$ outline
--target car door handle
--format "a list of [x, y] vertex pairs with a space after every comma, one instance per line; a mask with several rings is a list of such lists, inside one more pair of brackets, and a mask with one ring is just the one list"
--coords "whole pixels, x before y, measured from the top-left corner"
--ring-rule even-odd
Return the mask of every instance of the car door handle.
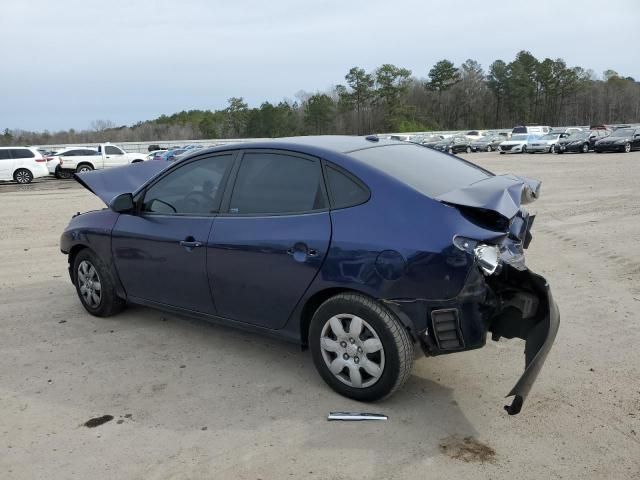
[[188, 249], [192, 249], [194, 248], [203, 246], [203, 243], [195, 240], [193, 237], [187, 237], [186, 239], [179, 242], [181, 246], [182, 246]]
[[302, 255], [310, 257], [314, 257], [318, 255], [317, 249], [308, 248], [306, 244], [302, 243], [298, 243], [293, 246], [287, 249], [286, 251], [288, 255], [293, 255], [297, 253], [300, 255]]

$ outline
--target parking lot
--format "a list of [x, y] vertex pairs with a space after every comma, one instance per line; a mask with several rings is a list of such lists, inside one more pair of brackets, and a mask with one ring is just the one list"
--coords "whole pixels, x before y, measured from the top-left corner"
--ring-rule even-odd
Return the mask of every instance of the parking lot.
[[[503, 398], [523, 371], [523, 341], [488, 342], [486, 348], [457, 355], [418, 359], [407, 385], [390, 399], [369, 406], [341, 397], [326, 386], [315, 371], [310, 355], [287, 343], [135, 306], [108, 320], [92, 317], [84, 311], [68, 278], [66, 259], [59, 251], [59, 235], [73, 213], [103, 207], [101, 201], [73, 181], [41, 180], [30, 185], [0, 184], [0, 318], [3, 322], [0, 344], [0, 478], [92, 479], [137, 478], [151, 479], [414, 478], [576, 478], [631, 479], [640, 477], [640, 218], [640, 152], [625, 154], [502, 155], [491, 153], [462, 155], [497, 173], [509, 172], [543, 180], [542, 197], [529, 209], [538, 214], [528, 258], [529, 267], [549, 278], [563, 318], [556, 343], [520, 416], [510, 417], [501, 409]], [[329, 411], [367, 411], [388, 414], [388, 422], [326, 422]], [[88, 419], [111, 414], [113, 420], [92, 429], [83, 425]]]

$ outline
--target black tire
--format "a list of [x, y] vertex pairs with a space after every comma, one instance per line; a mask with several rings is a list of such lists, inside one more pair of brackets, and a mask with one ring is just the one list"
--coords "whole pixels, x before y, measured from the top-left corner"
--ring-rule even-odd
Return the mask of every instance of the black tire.
[[14, 172], [13, 178], [17, 183], [22, 184], [28, 184], [32, 182], [33, 178], [33, 174], [28, 169], [20, 168]]
[[452, 148], [448, 148], [447, 152], [450, 154], [453, 154], [453, 150]]
[[89, 164], [84, 163], [79, 165], [78, 165], [76, 169], [76, 173], [81, 173], [90, 171], [94, 170], [93, 166]]
[[[408, 332], [398, 319], [388, 310], [369, 297], [356, 293], [342, 293], [328, 299], [316, 311], [311, 322], [309, 332], [309, 345], [315, 366], [323, 380], [335, 391], [344, 396], [360, 401], [375, 401], [390, 396], [405, 383], [411, 372], [414, 359], [414, 347]], [[384, 356], [384, 365], [378, 379], [371, 385], [358, 388], [347, 384], [331, 372], [324, 357], [321, 342], [323, 329], [331, 318], [341, 314], [357, 316], [366, 322], [379, 338]], [[358, 357], [349, 360], [358, 364]], [[362, 374], [364, 368], [358, 367]], [[346, 365], [343, 369], [349, 371]], [[368, 355], [363, 353], [355, 355]]]
[[527, 148], [526, 145], [523, 145], [521, 152], [521, 153], [525, 153], [527, 152]]
[[555, 144], [552, 144], [549, 150], [549, 153], [553, 153], [551, 154], [555, 153]]
[[[77, 254], [73, 263], [73, 278], [78, 296], [83, 306], [90, 314], [100, 317], [106, 317], [114, 315], [121, 311], [125, 307], [126, 302], [116, 295], [115, 282], [109, 269], [94, 252], [88, 249], [84, 249]], [[96, 305], [91, 304], [85, 297], [81, 291], [82, 283], [79, 270], [82, 263], [88, 264], [95, 269], [100, 289], [99, 300]]]
[[491, 145], [488, 145], [486, 151], [488, 152], [492, 152], [493, 149], [492, 149]]
[[471, 147], [469, 146], [467, 146], [466, 149], [466, 153], [471, 153], [472, 151]]
[[56, 168], [55, 174], [55, 178], [60, 179], [71, 179], [73, 175], [71, 171], [58, 168]]
[[580, 153], [588, 153], [589, 149], [589, 145], [590, 144], [587, 143], [583, 144], [580, 150]]
[[562, 154], [565, 152], [562, 150], [556, 150], [555, 153], [558, 154]]
[[626, 153], [630, 153], [631, 151], [631, 145], [628, 141], [624, 146], [624, 152]]

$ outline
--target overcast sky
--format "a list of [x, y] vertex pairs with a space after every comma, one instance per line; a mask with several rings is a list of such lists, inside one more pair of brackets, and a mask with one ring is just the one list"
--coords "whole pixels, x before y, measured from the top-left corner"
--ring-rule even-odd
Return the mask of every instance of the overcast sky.
[[353, 1], [273, 0], [269, 1], [157, 0], [0, 0], [0, 128], [36, 130], [85, 129], [94, 119], [104, 119], [125, 125], [186, 109], [223, 109], [229, 96], [242, 96], [253, 107], [266, 100], [274, 102], [293, 97], [300, 90], [314, 92], [342, 82], [349, 68], [356, 65], [371, 70], [386, 62], [411, 69], [416, 77], [425, 77], [433, 64], [444, 57], [458, 65], [469, 57], [478, 60], [486, 70], [494, 59], [512, 60], [519, 50], [529, 50], [538, 58], [562, 58], [570, 65], [593, 69], [599, 75], [607, 68], [640, 80], [640, 0], [522, 1]]

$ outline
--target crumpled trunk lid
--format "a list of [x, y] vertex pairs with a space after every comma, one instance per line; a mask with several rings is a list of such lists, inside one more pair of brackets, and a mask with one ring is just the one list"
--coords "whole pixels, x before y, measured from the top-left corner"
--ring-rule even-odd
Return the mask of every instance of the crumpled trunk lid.
[[519, 212], [522, 205], [533, 202], [539, 197], [541, 182], [537, 180], [513, 175], [495, 175], [459, 189], [448, 192], [436, 197], [437, 200], [450, 205], [478, 209], [493, 212], [509, 220], [513, 218]]

